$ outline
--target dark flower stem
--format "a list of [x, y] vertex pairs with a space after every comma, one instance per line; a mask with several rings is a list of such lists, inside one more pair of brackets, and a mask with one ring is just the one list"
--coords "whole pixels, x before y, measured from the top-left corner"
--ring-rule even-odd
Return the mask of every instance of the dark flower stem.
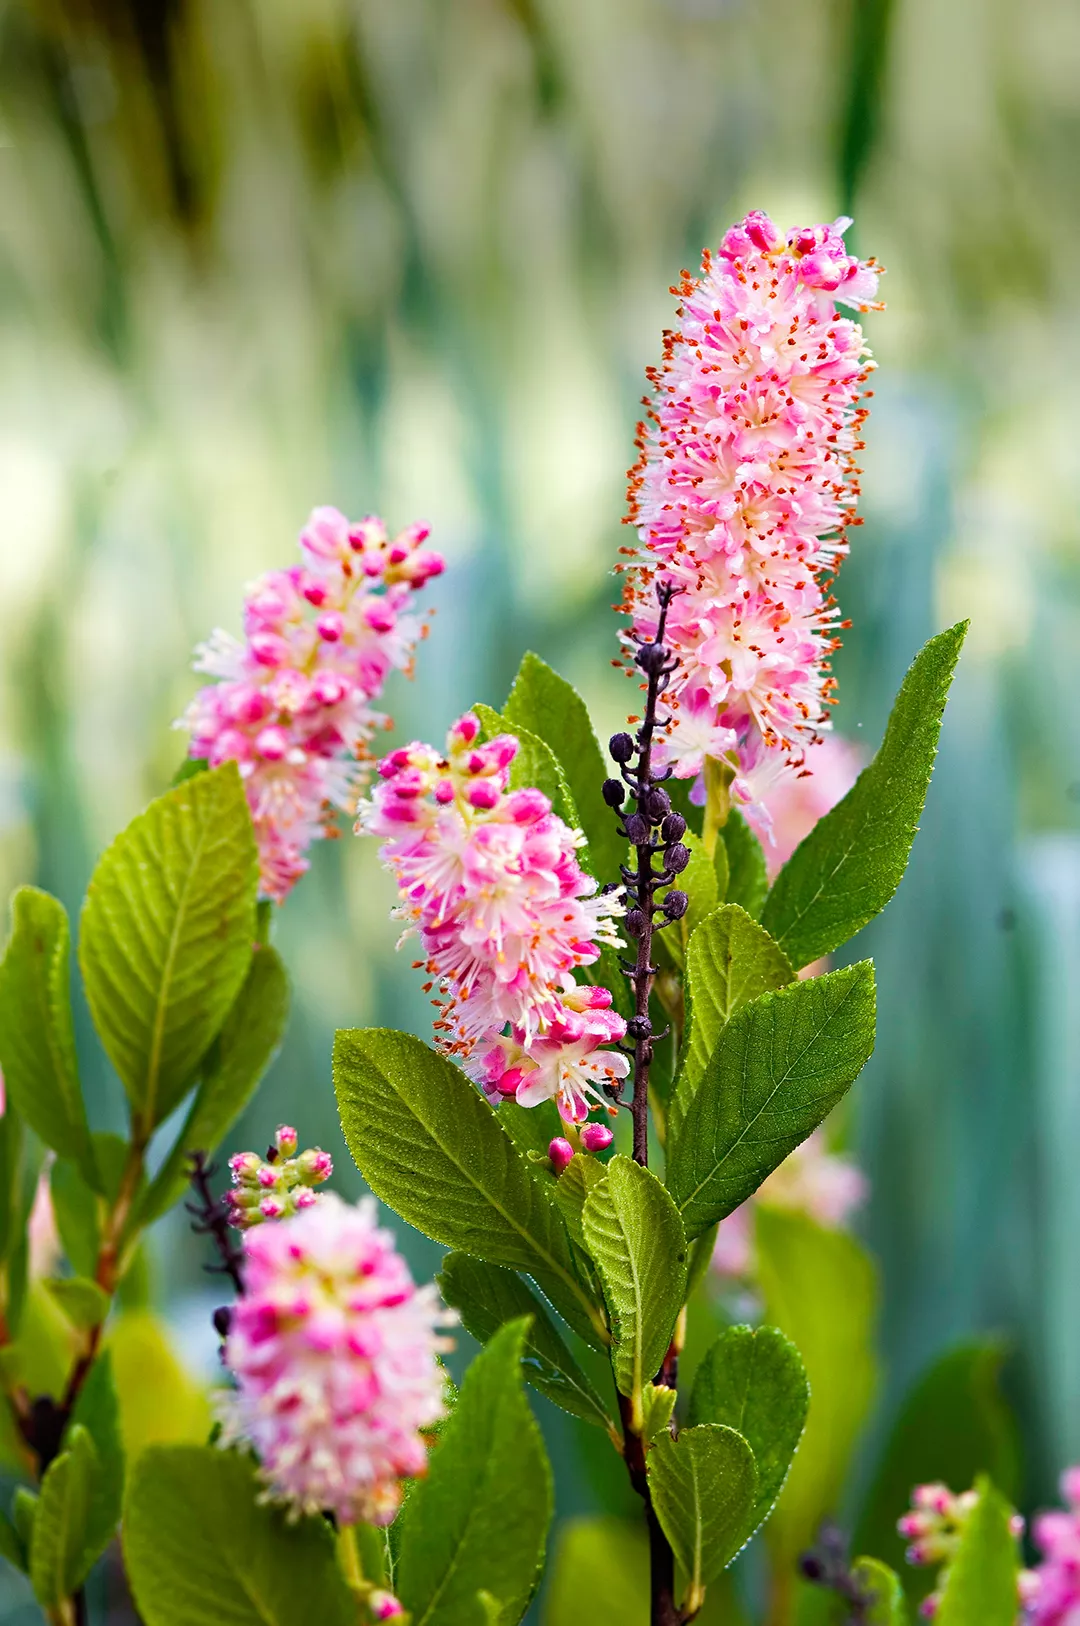
[[242, 1269], [244, 1253], [236, 1239], [235, 1232], [229, 1221], [226, 1208], [221, 1199], [214, 1196], [211, 1181], [217, 1170], [208, 1161], [205, 1152], [196, 1151], [189, 1154], [191, 1166], [190, 1178], [196, 1201], [185, 1204], [187, 1212], [193, 1216], [192, 1227], [196, 1234], [211, 1236], [221, 1262], [217, 1265], [208, 1265], [204, 1267], [209, 1273], [227, 1275], [232, 1281], [239, 1297], [244, 1291]]
[[[626, 917], [626, 932], [636, 943], [635, 959], [623, 965], [634, 992], [634, 1014], [626, 1029], [633, 1046], [633, 1091], [630, 1104], [633, 1120], [633, 1157], [640, 1166], [648, 1167], [649, 1122], [648, 1109], [650, 1071], [656, 1039], [649, 1012], [650, 997], [657, 968], [652, 961], [654, 932], [681, 918], [687, 907], [687, 896], [670, 885], [690, 859], [682, 840], [686, 827], [682, 817], [671, 810], [670, 799], [662, 787], [668, 772], [656, 776], [651, 766], [656, 732], [667, 721], [659, 716], [660, 698], [679, 663], [664, 643], [668, 607], [678, 590], [668, 583], [657, 588], [660, 615], [654, 640], [640, 643], [634, 660], [647, 680], [644, 714], [634, 736], [624, 732], [613, 736], [609, 748], [622, 777], [605, 782], [604, 798], [622, 819], [621, 832], [635, 850], [636, 862], [621, 871], [630, 904]], [[646, 1443], [634, 1418], [632, 1401], [620, 1395], [625, 1458], [631, 1483], [644, 1502], [650, 1549], [650, 1626], [682, 1626], [686, 1618], [676, 1604], [674, 1555], [653, 1508], [646, 1467]], [[658, 1380], [673, 1388], [676, 1380], [677, 1352], [670, 1350]], [[656, 894], [668, 888], [660, 906]], [[630, 812], [623, 806], [630, 791]]]

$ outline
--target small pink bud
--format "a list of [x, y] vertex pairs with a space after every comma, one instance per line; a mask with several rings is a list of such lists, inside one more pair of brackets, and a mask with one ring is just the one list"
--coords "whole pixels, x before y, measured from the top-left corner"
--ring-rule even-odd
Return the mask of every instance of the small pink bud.
[[303, 596], [313, 607], [320, 608], [326, 603], [328, 596], [327, 587], [320, 581], [310, 581], [303, 587]]
[[308, 1148], [296, 1160], [297, 1170], [305, 1184], [321, 1184], [331, 1177], [333, 1170], [332, 1156], [318, 1148]]
[[259, 1169], [256, 1177], [259, 1185], [267, 1189], [272, 1189], [280, 1184], [280, 1176], [276, 1168], [268, 1164], [262, 1164]]
[[581, 1144], [586, 1151], [594, 1153], [604, 1150], [612, 1144], [614, 1138], [612, 1130], [602, 1123], [588, 1123], [582, 1129], [580, 1133]]
[[480, 722], [473, 713], [466, 713], [451, 726], [450, 734], [452, 743], [456, 745], [468, 746], [476, 739], [480, 731]]
[[287, 732], [276, 724], [260, 731], [255, 741], [256, 750], [266, 761], [281, 761], [287, 756], [291, 743]]
[[478, 810], [491, 810], [498, 805], [500, 794], [498, 787], [485, 780], [480, 780], [469, 785], [466, 790], [466, 799], [472, 807]]
[[402, 1605], [396, 1597], [389, 1593], [381, 1590], [375, 1590], [369, 1595], [368, 1602], [369, 1608], [375, 1621], [380, 1622], [399, 1618], [404, 1615], [404, 1610]]
[[295, 1128], [284, 1124], [278, 1126], [275, 1136], [275, 1145], [280, 1155], [287, 1158], [294, 1156], [296, 1152], [298, 1143], [298, 1135]]
[[249, 639], [249, 646], [252, 656], [259, 665], [271, 667], [283, 664], [288, 660], [289, 647], [284, 638], [268, 633], [256, 633]]
[[293, 1198], [296, 1208], [300, 1210], [311, 1207], [318, 1202], [319, 1198], [318, 1194], [306, 1186], [301, 1186], [296, 1191]]
[[316, 623], [316, 630], [321, 638], [326, 642], [335, 643], [339, 641], [344, 633], [344, 617], [338, 611], [332, 611], [320, 616]]
[[284, 1212], [284, 1204], [279, 1198], [268, 1196], [263, 1199], [259, 1206], [259, 1212], [265, 1220], [279, 1219]]
[[251, 1183], [257, 1180], [259, 1170], [261, 1166], [261, 1160], [253, 1151], [237, 1153], [229, 1159], [229, 1167], [234, 1183]]
[[574, 1148], [565, 1138], [556, 1137], [551, 1140], [548, 1151], [549, 1158], [557, 1176], [563, 1172], [570, 1162], [574, 1155]]

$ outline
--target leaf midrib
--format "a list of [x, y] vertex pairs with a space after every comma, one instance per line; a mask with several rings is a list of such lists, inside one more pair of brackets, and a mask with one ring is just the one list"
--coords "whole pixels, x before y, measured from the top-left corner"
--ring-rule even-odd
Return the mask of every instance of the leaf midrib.
[[191, 891], [204, 848], [210, 820], [204, 812], [180, 892], [160, 978], [147, 1065], [144, 1111], [146, 1128], [152, 1127], [158, 1087], [169, 991]]
[[[817, 1029], [812, 1037], [788, 1065], [756, 1112], [741, 1123], [739, 1133], [720, 1159], [713, 1164], [709, 1172], [679, 1205], [680, 1213], [696, 1200], [700, 1194], [717, 1176], [733, 1153], [742, 1145], [749, 1131], [767, 1110], [778, 1092], [788, 1081], [798, 1064], [864, 980], [864, 974], [852, 980], [841, 999], [829, 1014], [827, 1022]], [[747, 1045], [744, 1050], [740, 1084], [740, 1099], [746, 1084], [751, 1047]], [[697, 1103], [697, 1095], [690, 1109]]]

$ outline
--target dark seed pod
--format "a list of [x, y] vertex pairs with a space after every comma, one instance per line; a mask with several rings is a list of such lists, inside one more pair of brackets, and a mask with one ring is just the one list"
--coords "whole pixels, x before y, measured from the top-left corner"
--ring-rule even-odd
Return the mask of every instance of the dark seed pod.
[[664, 645], [660, 643], [648, 643], [642, 645], [638, 650], [635, 656], [635, 661], [641, 670], [650, 676], [661, 673], [667, 659], [667, 651]]
[[801, 1554], [798, 1560], [798, 1568], [802, 1576], [807, 1580], [813, 1582], [819, 1582], [823, 1580], [826, 1572], [825, 1567], [820, 1557], [812, 1551]]
[[663, 841], [667, 844], [680, 842], [686, 830], [686, 821], [680, 813], [669, 813], [663, 822], [660, 833]]
[[649, 1037], [652, 1032], [651, 1020], [646, 1016], [636, 1016], [627, 1023], [627, 1035], [633, 1039], [639, 1039]]
[[626, 832], [629, 842], [634, 846], [641, 846], [647, 843], [650, 837], [650, 827], [647, 819], [639, 813], [633, 813], [626, 821]]
[[213, 1326], [221, 1338], [226, 1338], [230, 1330], [233, 1312], [229, 1306], [220, 1306], [214, 1310], [212, 1318]]
[[663, 905], [663, 910], [668, 919], [674, 921], [681, 919], [686, 913], [689, 902], [686, 892], [674, 889], [666, 894]]
[[612, 778], [606, 780], [602, 787], [602, 795], [607, 805], [612, 808], [617, 808], [621, 806], [625, 798], [625, 787], [620, 780]]
[[630, 734], [625, 732], [620, 732], [611, 736], [609, 743], [609, 751], [613, 760], [624, 765], [630, 761], [634, 753], [634, 742]]
[[682, 872], [687, 867], [691, 855], [689, 849], [680, 842], [675, 842], [667, 851], [665, 855], [666, 867], [671, 874], [676, 875]]
[[625, 926], [628, 934], [636, 939], [642, 935], [646, 927], [646, 915], [639, 909], [630, 909], [625, 918]]
[[648, 813], [653, 822], [659, 824], [671, 810], [670, 798], [667, 792], [657, 786], [647, 792], [646, 800]]

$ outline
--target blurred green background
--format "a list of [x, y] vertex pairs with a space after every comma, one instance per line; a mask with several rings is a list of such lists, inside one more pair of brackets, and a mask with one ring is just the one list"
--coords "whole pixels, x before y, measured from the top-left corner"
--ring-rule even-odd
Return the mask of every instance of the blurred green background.
[[[877, 1054], [860, 1083], [850, 1133], [874, 1189], [860, 1228], [884, 1269], [879, 1435], [926, 1360], [976, 1330], [1007, 1340], [1006, 1384], [1025, 1430], [1025, 1505], [1051, 1497], [1055, 1472], [1080, 1455], [1080, 997], [1080, 489], [1080, 326], [1076, 314], [1080, 11], [1065, 0], [480, 0], [8, 0], [0, 25], [0, 886], [33, 879], [76, 909], [95, 854], [173, 774], [184, 744], [169, 728], [194, 689], [189, 650], [215, 624], [237, 629], [242, 584], [293, 557], [296, 532], [314, 503], [430, 523], [451, 568], [429, 591], [439, 610], [413, 685], [396, 679], [386, 697], [402, 736], [436, 736], [475, 697], [500, 701], [527, 645], [580, 685], [603, 733], [622, 720], [631, 697], [614, 672], [613, 565], [643, 374], [673, 313], [667, 285], [747, 207], [765, 207], [785, 226], [852, 212], [858, 249], [885, 261], [888, 312], [865, 320], [880, 367], [868, 436], [864, 515], [838, 594], [854, 625], [840, 661], [840, 731], [872, 747], [907, 661], [930, 631], [968, 613], [974, 619], [921, 835], [902, 894], [856, 946], [877, 958], [882, 997]], [[427, 1031], [427, 1007], [394, 943], [390, 888], [369, 845], [326, 842], [277, 926], [297, 992], [291, 1035], [236, 1143], [262, 1143], [282, 1115], [348, 1162], [336, 1125], [328, 1062], [333, 1027], [381, 1022]], [[194, 1361], [213, 1358], [198, 1251], [174, 1217], [156, 1235], [159, 1289]], [[596, 1505], [565, 1446], [559, 1465], [570, 1509]], [[103, 1062], [91, 1086], [99, 1124], [121, 1107]], [[411, 1238], [415, 1266], [430, 1271], [438, 1251]]]

